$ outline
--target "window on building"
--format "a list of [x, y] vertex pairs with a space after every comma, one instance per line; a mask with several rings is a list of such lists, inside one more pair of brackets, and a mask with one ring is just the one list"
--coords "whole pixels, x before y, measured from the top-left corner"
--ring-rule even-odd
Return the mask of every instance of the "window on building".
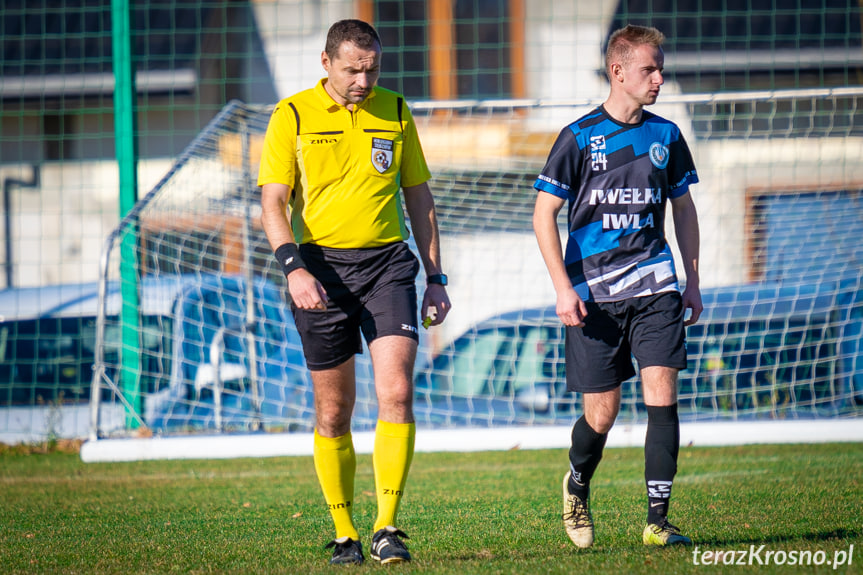
[[380, 85], [400, 92], [410, 99], [492, 99], [517, 97], [519, 90], [513, 78], [513, 50], [524, 49], [513, 42], [513, 4], [523, 0], [457, 0], [452, 3], [434, 3], [424, 0], [383, 0], [375, 3], [374, 21], [384, 47], [384, 57]]

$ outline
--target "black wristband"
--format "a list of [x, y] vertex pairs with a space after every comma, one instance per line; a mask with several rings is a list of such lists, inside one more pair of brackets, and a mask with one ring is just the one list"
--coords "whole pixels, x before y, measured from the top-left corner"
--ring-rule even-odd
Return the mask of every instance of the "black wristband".
[[286, 277], [293, 271], [297, 269], [306, 269], [306, 266], [300, 255], [297, 244], [289, 242], [278, 247], [275, 251], [275, 257], [281, 266]]
[[429, 284], [435, 284], [443, 286], [448, 286], [448, 279], [447, 275], [442, 273], [437, 273], [439, 274], [434, 274], [427, 276], [426, 283]]

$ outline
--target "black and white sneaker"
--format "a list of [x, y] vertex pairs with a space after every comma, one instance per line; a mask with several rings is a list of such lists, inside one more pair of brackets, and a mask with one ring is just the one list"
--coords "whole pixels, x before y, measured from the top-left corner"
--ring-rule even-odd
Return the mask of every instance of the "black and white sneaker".
[[341, 537], [330, 542], [324, 547], [327, 549], [334, 548], [330, 564], [335, 565], [347, 565], [354, 564], [358, 565], [364, 563], [364, 558], [361, 542], [352, 539], [348, 537]]
[[400, 538], [409, 539], [409, 537], [402, 531], [392, 526], [388, 526], [377, 531], [373, 536], [370, 554], [373, 559], [383, 564], [401, 562], [407, 562], [411, 561], [411, 556], [405, 545]]

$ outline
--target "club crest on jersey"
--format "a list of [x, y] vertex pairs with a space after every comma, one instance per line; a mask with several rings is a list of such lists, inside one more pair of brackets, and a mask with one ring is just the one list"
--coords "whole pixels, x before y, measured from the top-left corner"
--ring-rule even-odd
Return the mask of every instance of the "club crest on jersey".
[[653, 142], [649, 149], [649, 158], [653, 165], [659, 169], [664, 169], [667, 165], [669, 158], [668, 147], [659, 142]]
[[379, 138], [372, 138], [371, 163], [379, 173], [383, 173], [387, 171], [391, 165], [393, 160], [393, 141]]

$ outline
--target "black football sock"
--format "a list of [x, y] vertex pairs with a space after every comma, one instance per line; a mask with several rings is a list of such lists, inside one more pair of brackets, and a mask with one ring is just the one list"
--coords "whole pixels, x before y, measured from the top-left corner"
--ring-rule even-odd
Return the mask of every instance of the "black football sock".
[[607, 438], [607, 433], [603, 434], [597, 433], [587, 422], [583, 415], [574, 424], [571, 437], [571, 446], [569, 454], [571, 474], [568, 486], [570, 493], [576, 495], [582, 499], [587, 500], [589, 496], [589, 483], [602, 457], [603, 451]]
[[669, 406], [647, 406], [648, 423], [645, 444], [645, 478], [648, 496], [648, 524], [659, 524], [667, 516], [673, 479], [676, 473], [680, 438], [677, 404]]

